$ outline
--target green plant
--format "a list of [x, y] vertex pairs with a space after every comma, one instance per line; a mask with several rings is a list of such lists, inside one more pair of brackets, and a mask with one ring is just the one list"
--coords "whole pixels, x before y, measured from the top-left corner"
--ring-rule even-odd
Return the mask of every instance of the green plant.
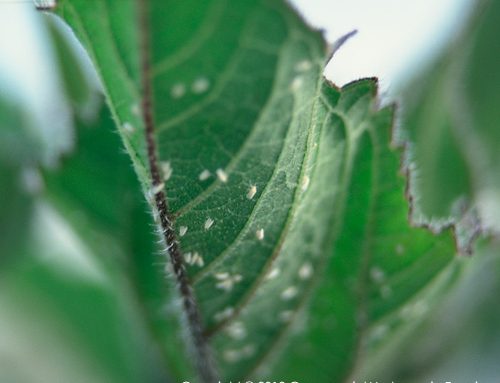
[[[440, 195], [435, 180], [450, 173], [439, 167], [450, 156], [464, 164], [468, 157], [449, 148], [448, 130], [422, 131], [447, 119], [423, 109], [428, 101], [432, 110], [447, 89], [440, 80], [424, 88], [414, 110], [408, 106], [405, 127], [396, 138], [410, 140], [411, 161], [432, 174], [405, 194], [405, 175], [400, 172], [401, 152], [390, 145], [395, 108], [378, 106], [376, 79], [359, 80], [339, 89], [324, 79], [321, 72], [333, 53], [319, 32], [311, 29], [286, 3], [279, 1], [249, 1], [61, 0], [52, 11], [69, 25], [86, 49], [101, 80], [107, 102], [91, 122], [76, 114], [77, 149], [55, 170], [42, 167], [43, 155], [19, 153], [4, 160], [1, 175], [7, 180], [22, 169], [28, 184], [43, 181], [45, 188], [34, 195], [12, 183], [6, 193], [13, 202], [2, 208], [2, 225], [12, 231], [0, 245], [5, 254], [0, 302], [7, 309], [0, 320], [23, 335], [15, 360], [33, 362], [25, 343], [29, 341], [42, 348], [55, 338], [59, 344], [40, 358], [41, 381], [122, 382], [264, 380], [308, 382], [338, 382], [350, 379], [412, 378], [410, 362], [399, 366], [392, 360], [427, 323], [487, 255], [472, 260], [454, 255], [456, 240], [464, 252], [473, 250], [472, 239], [486, 228], [494, 234], [496, 225], [476, 212], [472, 197], [458, 209], [456, 199], [473, 189], [467, 179]], [[68, 94], [77, 106], [90, 97], [79, 72], [73, 73], [63, 42], [54, 31]], [[12, 153], [11, 142], [21, 142], [19, 148], [42, 147], [18, 131], [2, 130], [2, 153]], [[5, 366], [5, 380], [38, 381], [35, 373]], [[409, 220], [407, 197], [413, 194], [422, 197]], [[494, 260], [497, 246], [488, 237], [482, 245]], [[488, 133], [495, 134], [495, 116], [482, 125]], [[481, 167], [481, 176], [489, 180], [495, 169]], [[140, 188], [154, 219], [147, 215]], [[467, 172], [452, 166], [456, 178]], [[497, 142], [493, 140], [490, 153], [496, 155]], [[41, 329], [30, 322], [34, 312]], [[449, 76], [441, 72], [433, 71], [438, 79]], [[151, 222], [161, 243], [157, 247]], [[118, 150], [123, 144], [130, 160]], [[7, 341], [4, 352], [17, 342]]]

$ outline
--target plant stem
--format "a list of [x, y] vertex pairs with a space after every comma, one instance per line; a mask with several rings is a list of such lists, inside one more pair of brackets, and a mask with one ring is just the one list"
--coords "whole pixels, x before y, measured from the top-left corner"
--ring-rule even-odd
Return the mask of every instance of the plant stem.
[[218, 381], [217, 373], [212, 360], [207, 340], [204, 335], [198, 306], [189, 281], [178, 242], [169, 210], [165, 192], [161, 186], [163, 182], [158, 163], [153, 114], [150, 61], [150, 48], [149, 5], [148, 0], [138, 0], [140, 44], [141, 74], [142, 115], [144, 124], [148, 158], [154, 194], [155, 206], [158, 212], [162, 233], [177, 282], [177, 286], [181, 297], [187, 320], [189, 331], [192, 338], [198, 371], [203, 381], [207, 383], [213, 383]]

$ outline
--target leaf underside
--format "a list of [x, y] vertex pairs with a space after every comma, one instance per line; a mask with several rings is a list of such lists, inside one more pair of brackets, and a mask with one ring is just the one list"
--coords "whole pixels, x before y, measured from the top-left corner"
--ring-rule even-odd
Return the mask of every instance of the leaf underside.
[[[348, 375], [366, 346], [369, 332], [390, 317], [388, 332], [409, 318], [404, 305], [453, 263], [454, 243], [449, 231], [436, 238], [424, 229], [408, 226], [403, 179], [398, 176], [399, 156], [389, 148], [393, 108], [377, 109], [375, 80], [363, 79], [338, 90], [321, 77], [327, 54], [321, 33], [311, 30], [286, 4], [278, 1], [254, 1], [236, 2], [217, 0], [202, 2], [192, 1], [150, 1], [153, 108], [159, 157], [173, 172], [166, 182], [166, 193], [202, 317], [203, 326], [223, 378], [274, 378], [321, 382], [340, 381]], [[102, 80], [110, 109], [147, 197], [151, 188], [140, 109], [138, 30], [135, 1], [59, 0], [56, 12], [70, 25], [88, 51]], [[153, 306], [150, 314], [162, 342], [167, 363], [177, 379], [191, 376], [188, 352], [179, 353], [176, 335]], [[141, 290], [147, 303], [156, 293]], [[142, 271], [140, 283], [147, 283], [148, 274]], [[151, 275], [157, 275], [157, 266], [151, 265]], [[405, 312], [394, 322], [394, 313]]]

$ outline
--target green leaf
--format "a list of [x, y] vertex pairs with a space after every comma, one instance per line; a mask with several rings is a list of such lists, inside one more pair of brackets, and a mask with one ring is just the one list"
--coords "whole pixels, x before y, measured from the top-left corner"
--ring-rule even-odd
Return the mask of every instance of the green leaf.
[[28, 129], [24, 116], [18, 106], [0, 96], [0, 201], [4, 201], [0, 205], [0, 233], [0, 266], [4, 266], [3, 261], [12, 258], [11, 252], [24, 244], [24, 229], [29, 224], [32, 207], [32, 201], [29, 194], [35, 192], [40, 182], [39, 176], [33, 165], [37, 158], [36, 150], [32, 150], [36, 140]]
[[[368, 346], [367, 338], [379, 323], [402, 311], [404, 321], [422, 319], [404, 305], [452, 264], [454, 245], [449, 231], [436, 239], [424, 229], [408, 227], [403, 178], [398, 178], [399, 158], [389, 147], [393, 108], [377, 109], [375, 80], [361, 80], [338, 90], [321, 77], [328, 55], [321, 33], [312, 30], [283, 2], [269, 1], [150, 2], [150, 17], [146, 20], [151, 46], [151, 73], [141, 73], [139, 64], [144, 57], [138, 43], [145, 31], [139, 27], [137, 10], [148, 2], [60, 0], [56, 12], [67, 21], [88, 51], [103, 82], [109, 105], [146, 196], [152, 196], [145, 133], [139, 107], [146, 97], [140, 86], [141, 77], [152, 82], [156, 149], [166, 171], [166, 191], [169, 207], [202, 318], [202, 327], [224, 379], [253, 378], [324, 382], [337, 381], [347, 378]], [[185, 348], [174, 363], [167, 354], [167, 362], [175, 367], [193, 358]], [[173, 335], [168, 330], [159, 341], [169, 344]], [[172, 372], [177, 379], [187, 379], [182, 369]], [[400, 322], [391, 322], [388, 333]]]
[[[12, 251], [23, 245], [25, 241], [24, 236], [24, 231], [29, 222], [32, 208], [32, 203], [31, 199], [26, 191], [23, 187], [23, 182], [22, 172], [19, 171], [19, 167], [10, 166], [7, 164], [0, 162], [0, 199], [3, 201], [9, 201], [9, 203], [2, 203], [0, 207], [0, 230], [2, 234], [0, 238], [0, 266], [4, 266], [3, 262], [12, 258]], [[37, 176], [31, 173], [31, 170], [25, 170], [25, 177]]]
[[499, 125], [500, 115], [498, 90], [500, 86], [500, 76], [495, 68], [500, 58], [497, 36], [500, 32], [500, 3], [493, 1], [483, 1], [463, 32], [441, 57], [406, 89], [406, 111], [400, 134], [400, 139], [409, 141], [409, 161], [414, 169], [412, 177], [416, 199], [417, 219], [421, 221], [440, 222], [460, 219], [467, 209], [478, 209], [480, 223], [472, 221], [472, 232], [481, 229], [498, 231], [498, 215], [500, 211], [500, 175], [499, 162], [500, 133]]
[[[112, 120], [105, 110], [100, 118], [93, 123], [78, 123], [76, 153], [65, 159], [61, 168], [40, 174], [40, 190], [35, 194], [16, 194], [5, 196], [9, 203], [2, 205], [2, 214], [7, 209], [14, 214], [2, 215], [2, 232], [8, 236], [10, 246], [4, 247], [4, 235], [2, 235], [2, 254], [10, 261], [0, 268], [0, 303], [2, 307], [0, 318], [0, 381], [31, 382], [152, 382], [167, 379], [149, 330], [145, 328], [142, 305], [149, 305], [154, 296], [147, 294], [147, 284], [142, 282], [140, 292], [135, 289], [141, 262], [148, 262], [147, 277], [150, 284], [154, 285], [152, 269], [152, 236], [146, 224], [147, 216], [137, 195], [137, 183], [127, 157], [119, 152], [119, 138], [112, 132]], [[119, 165], [121, 187], [128, 190], [129, 199], [124, 192], [120, 204], [112, 204], [116, 199], [111, 185], [117, 181], [110, 178], [107, 166]], [[1, 166], [2, 192], [17, 188], [22, 168], [18, 167], [7, 173]], [[164, 301], [166, 293], [162, 286], [154, 291]], [[128, 234], [129, 226], [131, 232], [141, 236], [140, 241]], [[89, 185], [101, 185], [94, 189], [96, 193], [89, 193]], [[19, 197], [23, 197], [21, 207], [16, 202]], [[163, 323], [168, 322], [168, 316], [162, 316]], [[99, 193], [106, 188], [110, 193]], [[21, 216], [25, 209], [28, 215]], [[145, 239], [149, 245], [142, 244]]]
[[[144, 341], [143, 328], [126, 285], [113, 268], [108, 271], [98, 257], [104, 254], [113, 255], [114, 251], [97, 251], [86, 242], [87, 238], [79, 236], [50, 205], [38, 203], [35, 210], [32, 232], [24, 232], [24, 237], [30, 244], [24, 252], [19, 249], [14, 254], [17, 259], [1, 269], [0, 300], [2, 307], [0, 333], [1, 342], [0, 380], [20, 382], [48, 382], [60, 381], [89, 382], [135, 382], [151, 380], [155, 373], [159, 375], [158, 366], [151, 365], [148, 359], [155, 360], [150, 344]], [[109, 244], [101, 238], [101, 245]]]
[[[498, 130], [500, 98], [498, 94], [500, 79], [495, 68], [500, 58], [498, 41], [500, 14], [500, 3], [492, 1], [482, 1], [462, 32], [441, 56], [413, 80], [404, 92], [403, 122], [397, 133], [400, 141], [406, 141], [407, 166], [410, 170], [414, 206], [413, 221], [428, 222], [437, 229], [444, 223], [456, 222], [464, 228], [458, 242], [466, 249], [477, 234], [491, 234], [491, 238], [481, 239], [474, 247], [474, 259], [461, 260], [453, 286], [423, 323], [413, 332], [399, 334], [400, 342], [383, 355], [390, 360], [381, 361], [379, 348], [378, 355], [371, 354], [371, 375], [382, 381], [395, 380], [413, 382], [446, 380], [451, 381], [487, 381], [498, 375], [498, 366], [490, 358], [498, 353], [498, 309], [494, 302], [498, 294], [500, 247], [495, 239], [498, 232], [498, 209], [500, 205], [498, 157], [499, 139]], [[405, 359], [401, 364], [400, 352], [406, 348]]]
[[0, 98], [0, 160], [3, 166], [14, 167], [31, 167], [36, 166], [45, 161], [46, 158], [52, 156], [58, 157], [64, 152], [63, 145], [64, 138], [60, 141], [52, 138], [52, 142], [47, 144], [49, 132], [46, 130], [37, 126], [33, 122], [33, 115], [28, 111], [26, 107], [2, 95]]
[[54, 53], [54, 58], [58, 65], [61, 82], [67, 97], [76, 111], [82, 114], [92, 114], [93, 110], [96, 110], [96, 93], [91, 84], [88, 74], [88, 69], [82, 61], [75, 50], [75, 47], [69, 39], [69, 35], [63, 28], [62, 24], [58, 24], [58, 20], [48, 15], [44, 20], [48, 30]]
[[34, 28], [32, 32], [36, 37], [36, 43], [47, 48], [46, 57], [40, 59], [39, 81], [37, 86], [43, 90], [38, 93], [27, 91], [24, 86], [15, 87], [4, 79], [0, 80], [2, 89], [0, 97], [0, 161], [25, 168], [33, 174], [38, 167], [57, 167], [62, 157], [73, 150], [74, 129], [73, 112], [88, 118], [94, 115], [98, 109], [100, 97], [92, 85], [88, 73], [92, 68], [78, 58], [66, 35], [61, 31], [61, 25], [69, 30], [64, 24], [58, 25], [54, 21], [58, 21], [54, 16], [37, 14], [35, 9], [28, 10], [33, 13]]
[[[498, 242], [481, 240], [474, 250], [474, 257], [456, 257], [454, 275], [444, 296], [437, 296], [439, 304], [435, 305], [425, 320], [412, 331], [402, 329], [397, 336], [397, 343], [390, 353], [385, 354], [392, 359], [381, 362], [381, 350], [369, 356], [372, 370], [367, 376], [375, 377], [380, 381], [396, 381], [417, 383], [429, 381], [492, 381], [499, 374], [500, 368], [495, 358], [498, 354], [500, 347], [500, 331], [498, 324], [500, 311], [496, 302], [500, 288], [500, 260]], [[405, 350], [404, 358], [401, 358], [401, 350]]]
[[[177, 316], [169, 310], [165, 310], [165, 303], [172, 299], [171, 286], [165, 286], [163, 278], [163, 269], [156, 253], [156, 240], [150, 225], [150, 218], [146, 211], [146, 206], [140, 196], [140, 189], [135, 175], [126, 154], [120, 152], [120, 140], [114, 129], [114, 124], [107, 108], [103, 108], [96, 121], [78, 123], [75, 154], [65, 160], [63, 165], [60, 169], [43, 172], [46, 188], [44, 196], [58, 211], [65, 212], [68, 223], [77, 228], [79, 233], [92, 242], [107, 242], [95, 249], [96, 256], [107, 262], [110, 268], [117, 268], [129, 281], [129, 289], [133, 290], [133, 299], [140, 302], [142, 319], [147, 321], [151, 331], [154, 335], [167, 337], [171, 341], [160, 345], [162, 352], [176, 364], [167, 366], [173, 372], [181, 371], [186, 377], [190, 373], [188, 367], [182, 365], [182, 360], [178, 362], [177, 351], [182, 345], [182, 338], [176, 334], [180, 326]], [[119, 254], [113, 255], [106, 250], [108, 246]]]

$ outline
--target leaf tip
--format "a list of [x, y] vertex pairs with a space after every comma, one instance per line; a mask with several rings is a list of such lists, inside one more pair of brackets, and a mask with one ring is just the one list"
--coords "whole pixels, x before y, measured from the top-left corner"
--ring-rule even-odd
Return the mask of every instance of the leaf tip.
[[359, 32], [355, 29], [351, 31], [342, 36], [329, 45], [328, 54], [327, 58], [326, 63], [327, 64], [331, 61], [336, 52], [351, 38], [355, 36], [355, 35]]

